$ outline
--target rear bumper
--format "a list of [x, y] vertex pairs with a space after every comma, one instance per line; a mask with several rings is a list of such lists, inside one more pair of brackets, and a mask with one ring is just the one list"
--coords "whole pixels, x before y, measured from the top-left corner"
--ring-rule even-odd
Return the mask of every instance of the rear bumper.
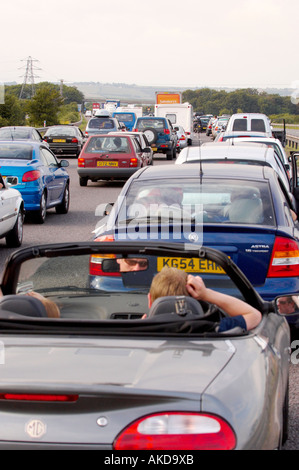
[[58, 156], [63, 155], [77, 155], [79, 154], [81, 150], [81, 146], [80, 146], [76, 144], [49, 144], [50, 149], [54, 154]]
[[127, 179], [133, 174], [141, 168], [139, 167], [132, 168], [99, 168], [101, 169], [95, 168], [77, 168], [78, 176], [90, 179], [95, 181], [103, 179], [112, 179], [110, 178], [119, 179]]

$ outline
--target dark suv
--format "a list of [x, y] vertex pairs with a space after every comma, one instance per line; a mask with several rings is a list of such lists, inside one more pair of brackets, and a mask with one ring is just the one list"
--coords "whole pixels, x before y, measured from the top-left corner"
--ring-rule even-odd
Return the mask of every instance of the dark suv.
[[146, 135], [148, 141], [154, 153], [163, 153], [167, 155], [167, 159], [171, 160], [176, 157], [177, 139], [177, 135], [175, 131], [172, 126], [171, 122], [167, 118], [159, 117], [141, 117], [137, 119], [134, 128], [135, 131], [142, 132]]

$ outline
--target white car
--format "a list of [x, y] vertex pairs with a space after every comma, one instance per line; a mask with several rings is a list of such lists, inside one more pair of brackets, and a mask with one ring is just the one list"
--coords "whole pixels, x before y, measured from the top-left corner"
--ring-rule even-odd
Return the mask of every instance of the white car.
[[[205, 143], [198, 147], [190, 147], [183, 149], [176, 160], [175, 164], [182, 164], [209, 161], [224, 163], [237, 162], [247, 164], [255, 164], [271, 166], [280, 176], [285, 185], [287, 191], [290, 191], [290, 181], [287, 169], [274, 149], [262, 144], [258, 143], [237, 142], [237, 139], [233, 145], [228, 143]], [[246, 171], [246, 168], [244, 168], [244, 175]]]
[[7, 247], [17, 247], [21, 246], [23, 239], [24, 204], [23, 199], [19, 191], [10, 187], [9, 183], [6, 183], [5, 179], [0, 174], [0, 238], [5, 238]]
[[176, 131], [178, 138], [178, 147], [179, 151], [188, 146], [188, 138], [186, 133], [183, 127], [179, 125], [175, 125], [174, 128], [175, 132]]

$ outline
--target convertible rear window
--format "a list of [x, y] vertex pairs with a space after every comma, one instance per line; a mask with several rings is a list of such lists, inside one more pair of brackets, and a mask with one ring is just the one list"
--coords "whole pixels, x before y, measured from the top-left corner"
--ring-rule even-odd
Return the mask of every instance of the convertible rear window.
[[274, 225], [275, 218], [268, 184], [263, 182], [235, 180], [209, 180], [199, 184], [197, 179], [181, 181], [162, 179], [157, 181], [143, 182], [134, 182], [126, 199], [123, 203], [119, 217], [119, 222], [134, 218], [151, 217], [155, 218], [162, 210], [164, 217], [168, 213], [170, 217], [186, 221], [190, 219], [196, 223], [205, 222], [227, 224], [243, 224]]
[[8, 144], [0, 145], [0, 159], [7, 159], [28, 160], [32, 160], [33, 148], [31, 145], [23, 145], [19, 143], [15, 143], [17, 144]]

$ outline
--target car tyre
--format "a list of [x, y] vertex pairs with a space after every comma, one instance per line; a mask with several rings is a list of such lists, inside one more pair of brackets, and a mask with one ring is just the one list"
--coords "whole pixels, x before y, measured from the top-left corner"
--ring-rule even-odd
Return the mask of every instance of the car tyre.
[[79, 185], [82, 187], [86, 187], [88, 182], [88, 178], [86, 177], [79, 177]]
[[43, 192], [40, 201], [40, 207], [38, 211], [34, 211], [33, 215], [35, 222], [39, 224], [43, 224], [45, 222], [46, 216], [46, 196], [45, 192]]
[[69, 185], [67, 184], [65, 188], [63, 197], [62, 202], [58, 205], [56, 207], [56, 213], [60, 214], [64, 214], [68, 213], [70, 201], [70, 194]]
[[23, 239], [23, 227], [24, 215], [22, 209], [20, 209], [18, 213], [17, 218], [15, 224], [13, 228], [6, 236], [6, 245], [9, 247], [20, 247], [22, 243]]

